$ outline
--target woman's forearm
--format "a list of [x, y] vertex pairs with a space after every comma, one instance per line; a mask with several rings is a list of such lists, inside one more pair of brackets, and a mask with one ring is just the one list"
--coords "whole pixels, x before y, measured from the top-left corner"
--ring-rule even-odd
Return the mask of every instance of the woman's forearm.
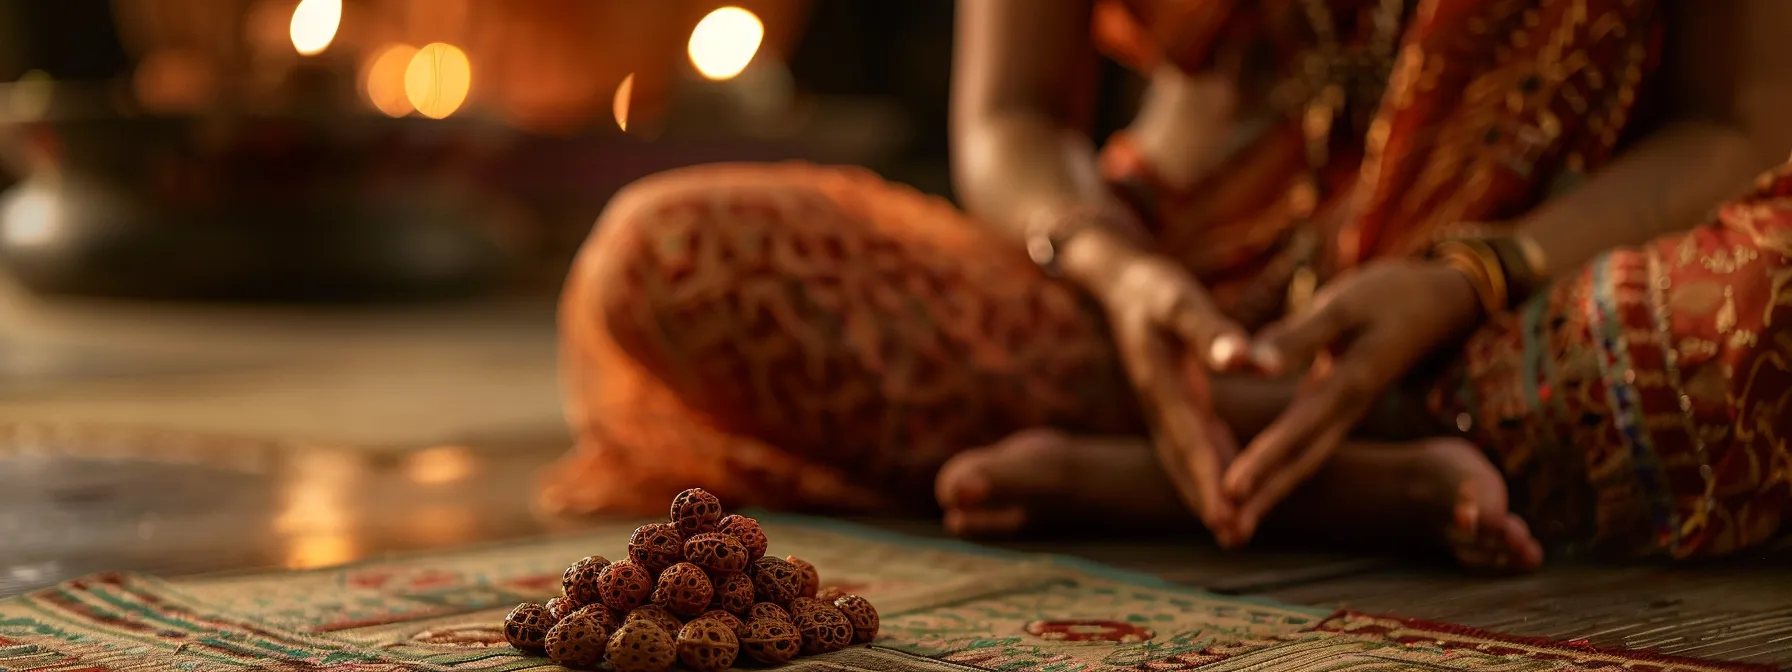
[[1122, 256], [1140, 248], [1143, 229], [1102, 180], [1094, 144], [1089, 136], [1099, 59], [1090, 38], [1094, 0], [960, 0], [957, 6], [951, 110], [952, 173], [959, 200], [984, 223], [1019, 245], [1041, 224], [1077, 226], [1077, 235], [1065, 239], [1057, 261], [1069, 278], [1094, 292]]
[[1668, 125], [1655, 132], [1571, 192], [1547, 202], [1520, 221], [1521, 230], [1532, 237], [1544, 251], [1552, 275], [1573, 271], [1603, 251], [1616, 247], [1639, 244], [1666, 233], [1688, 229], [1702, 221], [1713, 206], [1745, 189], [1752, 178], [1781, 159], [1764, 151], [1762, 145], [1737, 128], [1713, 123], [1685, 122]]
[[966, 123], [967, 128], [956, 130], [951, 165], [955, 188], [966, 209], [999, 231], [1020, 241], [1031, 221], [1052, 212], [1076, 208], [1111, 207], [1120, 205], [1102, 180], [1091, 139], [1084, 133], [1065, 126], [1043, 114], [1024, 112], [1004, 112]]
[[1079, 216], [1087, 219], [1076, 224], [1091, 227], [1067, 242], [1059, 261], [1067, 277], [1090, 290], [1105, 284], [1114, 257], [1145, 246], [1144, 228], [1132, 218], [1131, 210], [1114, 195], [1101, 177], [1093, 144], [1087, 135], [1060, 124], [1043, 115], [1015, 112], [994, 115], [958, 132], [953, 153], [955, 188], [968, 211], [1020, 245], [1035, 223], [1054, 217]]

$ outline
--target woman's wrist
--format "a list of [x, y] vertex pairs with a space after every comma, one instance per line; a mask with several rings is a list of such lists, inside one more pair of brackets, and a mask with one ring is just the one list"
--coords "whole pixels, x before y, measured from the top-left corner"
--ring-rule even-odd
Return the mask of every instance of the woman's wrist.
[[1547, 257], [1535, 240], [1522, 233], [1505, 230], [1489, 230], [1482, 227], [1483, 233], [1445, 236], [1428, 251], [1427, 256], [1457, 268], [1473, 283], [1486, 315], [1502, 314], [1514, 309], [1545, 288], [1549, 281], [1549, 269]]
[[1047, 209], [1026, 229], [1026, 245], [1029, 256], [1050, 274], [1062, 277], [1096, 295], [1102, 295], [1112, 286], [1120, 272], [1132, 261], [1150, 254], [1149, 236], [1130, 214], [1118, 212], [1114, 209], [1089, 206]]
[[1438, 271], [1441, 287], [1447, 297], [1442, 307], [1451, 317], [1451, 322], [1459, 326], [1461, 331], [1468, 331], [1491, 316], [1486, 304], [1484, 275], [1474, 268], [1448, 259], [1435, 259], [1430, 262]]
[[1064, 277], [1093, 295], [1100, 297], [1108, 295], [1127, 269], [1136, 262], [1149, 257], [1153, 252], [1132, 238], [1109, 229], [1093, 227], [1065, 241], [1061, 253], [1062, 259], [1061, 266]]

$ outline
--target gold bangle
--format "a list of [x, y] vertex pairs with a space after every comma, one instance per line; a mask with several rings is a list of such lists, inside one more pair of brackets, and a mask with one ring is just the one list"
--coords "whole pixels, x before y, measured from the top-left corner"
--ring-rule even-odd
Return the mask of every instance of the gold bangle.
[[1459, 272], [1469, 281], [1476, 296], [1477, 301], [1482, 309], [1491, 315], [1493, 307], [1490, 303], [1491, 298], [1485, 275], [1479, 265], [1468, 259], [1454, 254], [1439, 256], [1440, 262]]
[[1434, 248], [1433, 257], [1462, 272], [1471, 282], [1486, 314], [1490, 316], [1500, 314], [1506, 310], [1507, 292], [1504, 275], [1499, 268], [1497, 258], [1488, 250], [1477, 249], [1474, 244], [1463, 241], [1447, 241]]
[[1511, 310], [1546, 287], [1550, 278], [1546, 251], [1533, 237], [1504, 228], [1471, 223], [1462, 223], [1442, 228], [1432, 249], [1432, 257], [1442, 256], [1444, 249], [1457, 249], [1457, 253], [1468, 253], [1479, 263], [1487, 266], [1491, 288], [1503, 301], [1502, 310]]
[[1478, 239], [1468, 239], [1459, 242], [1470, 250], [1486, 272], [1493, 298], [1497, 307], [1493, 314], [1504, 312], [1510, 307], [1510, 286], [1505, 268], [1496, 252], [1486, 241]]

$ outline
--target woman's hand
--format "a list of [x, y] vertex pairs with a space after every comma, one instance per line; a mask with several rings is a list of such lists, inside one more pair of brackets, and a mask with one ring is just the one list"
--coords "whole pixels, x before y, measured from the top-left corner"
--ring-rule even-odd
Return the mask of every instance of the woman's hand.
[[1208, 368], [1231, 368], [1243, 364], [1248, 344], [1244, 331], [1219, 311], [1205, 290], [1187, 270], [1167, 258], [1147, 253], [1122, 253], [1114, 260], [1109, 279], [1091, 290], [1106, 309], [1119, 351], [1151, 426], [1157, 455], [1185, 502], [1225, 546], [1241, 540], [1235, 531], [1233, 506], [1220, 488], [1222, 474], [1238, 449], [1230, 428], [1213, 413]]
[[1224, 489], [1238, 508], [1236, 525], [1242, 538], [1249, 539], [1266, 513], [1321, 466], [1388, 387], [1428, 354], [1470, 330], [1483, 312], [1468, 276], [1444, 264], [1417, 260], [1391, 260], [1367, 266], [1324, 287], [1311, 310], [1265, 328], [1256, 339], [1257, 361], [1273, 361], [1284, 367], [1313, 362], [1289, 406], [1233, 460], [1224, 477]]

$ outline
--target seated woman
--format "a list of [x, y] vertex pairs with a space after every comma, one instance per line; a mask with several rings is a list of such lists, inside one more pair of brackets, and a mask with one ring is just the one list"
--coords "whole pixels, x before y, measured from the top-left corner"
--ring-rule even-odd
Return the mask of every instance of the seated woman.
[[[543, 500], [557, 510], [655, 509], [682, 487], [705, 486], [733, 503], [841, 511], [938, 504], [955, 532], [994, 535], [1067, 514], [1161, 526], [1199, 520], [1229, 547], [1247, 542], [1260, 528], [1433, 539], [1471, 566], [1535, 568], [1545, 547], [1625, 555], [1714, 556], [1760, 543], [1778, 531], [1789, 495], [1786, 409], [1791, 352], [1792, 171], [1769, 174], [1753, 194], [1709, 213], [1792, 150], [1792, 70], [1775, 67], [1778, 41], [1792, 32], [1792, 6], [1780, 0], [1671, 3], [1646, 0], [1063, 0], [961, 0], [953, 97], [954, 172], [966, 211], [858, 170], [797, 165], [706, 165], [647, 178], [613, 199], [573, 269], [561, 306], [568, 411], [581, 442], [544, 485]], [[1095, 152], [1088, 132], [1097, 48], [1148, 74], [1151, 86], [1131, 127]]]

